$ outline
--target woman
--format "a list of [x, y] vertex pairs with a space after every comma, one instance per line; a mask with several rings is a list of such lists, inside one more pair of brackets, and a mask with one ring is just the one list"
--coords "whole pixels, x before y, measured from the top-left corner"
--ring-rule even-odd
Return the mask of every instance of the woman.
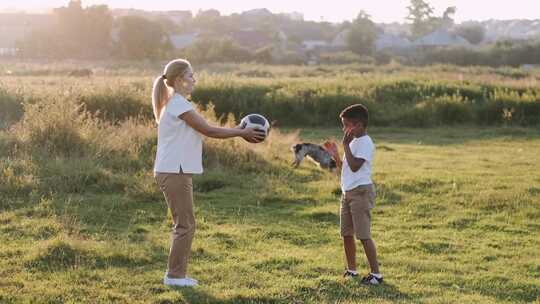
[[154, 170], [156, 180], [165, 197], [168, 206], [171, 211], [173, 221], [172, 238], [168, 261], [168, 269], [164, 279], [164, 284], [172, 286], [197, 286], [197, 281], [186, 276], [187, 268], [195, 226], [195, 218], [193, 210], [193, 197], [192, 174], [202, 174], [202, 135], [220, 139], [236, 137], [241, 137], [252, 142], [258, 142], [264, 139], [264, 132], [252, 129], [228, 128], [217, 127], [209, 125], [203, 117], [197, 113], [191, 102], [187, 100], [191, 93], [196, 83], [191, 65], [187, 60], [178, 59], [170, 62], [165, 66], [164, 73], [154, 81], [152, 101], [154, 114], [158, 127], [158, 138], [157, 151]]

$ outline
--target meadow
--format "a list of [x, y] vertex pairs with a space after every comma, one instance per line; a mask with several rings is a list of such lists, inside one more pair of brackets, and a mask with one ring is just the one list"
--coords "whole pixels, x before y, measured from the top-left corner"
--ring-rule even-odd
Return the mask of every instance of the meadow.
[[[151, 174], [157, 137], [149, 103], [151, 78], [160, 73], [155, 65], [131, 67], [127, 63], [95, 69], [90, 77], [67, 77], [74, 65], [41, 65], [6, 63], [0, 85], [0, 303], [540, 303], [540, 169], [539, 88], [540, 72], [514, 69], [468, 68], [441, 66], [418, 68], [395, 66], [378, 67], [358, 66], [289, 67], [245, 65], [215, 65], [202, 67], [193, 99], [210, 120], [231, 125], [247, 112], [261, 112], [278, 123], [265, 143], [254, 145], [240, 139], [224, 141], [205, 140], [205, 174], [194, 179], [197, 228], [189, 273], [202, 284], [194, 289], [167, 288], [162, 283], [169, 243], [170, 215]], [[377, 145], [374, 173], [378, 196], [373, 215], [373, 233], [386, 283], [376, 287], [363, 286], [357, 281], [343, 279], [344, 259], [339, 236], [339, 192], [337, 176], [306, 161], [297, 169], [292, 169], [290, 146], [301, 141], [320, 143], [329, 138], [341, 140], [338, 112], [344, 105], [359, 101], [373, 109], [369, 132]], [[367, 269], [363, 257], [359, 255], [360, 269]]]

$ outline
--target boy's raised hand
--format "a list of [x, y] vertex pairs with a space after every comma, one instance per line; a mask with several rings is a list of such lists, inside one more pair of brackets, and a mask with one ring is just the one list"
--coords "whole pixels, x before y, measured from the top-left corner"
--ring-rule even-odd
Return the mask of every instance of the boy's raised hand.
[[352, 129], [350, 128], [346, 130], [345, 130], [344, 134], [343, 139], [342, 141], [344, 146], [348, 146], [352, 141], [354, 138], [354, 134]]

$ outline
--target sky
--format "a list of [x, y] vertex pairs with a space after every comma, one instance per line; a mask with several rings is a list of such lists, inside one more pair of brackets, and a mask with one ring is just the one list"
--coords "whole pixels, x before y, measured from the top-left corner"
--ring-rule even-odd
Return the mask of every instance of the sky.
[[[98, 4], [106, 4], [112, 8], [135, 8], [149, 10], [190, 10], [195, 14], [198, 10], [214, 8], [226, 15], [256, 8], [266, 8], [274, 13], [293, 12], [301, 12], [306, 20], [337, 22], [354, 19], [360, 10], [366, 11], [377, 23], [403, 22], [407, 13], [406, 6], [411, 2], [407, 0], [279, 0], [196, 0], [188, 1], [184, 0], [166, 1], [131, 0], [83, 0], [83, 6]], [[457, 11], [455, 19], [458, 23], [469, 20], [508, 19], [540, 19], [540, 0], [427, 0], [435, 10], [435, 15], [441, 15], [448, 6], [457, 6]], [[68, 3], [68, 0], [0, 0], [0, 10], [26, 10], [42, 12], [50, 8], [64, 6]]]

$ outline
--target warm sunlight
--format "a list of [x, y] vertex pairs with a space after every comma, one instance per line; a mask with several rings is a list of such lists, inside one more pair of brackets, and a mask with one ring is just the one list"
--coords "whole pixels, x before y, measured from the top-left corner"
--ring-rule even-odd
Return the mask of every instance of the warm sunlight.
[[507, 304], [540, 303], [540, 4], [540, 0], [249, 0], [162, 0], [0, 0], [0, 303], [303, 304], [379, 304], [440, 303]]
[[[256, 8], [266, 8], [275, 13], [301, 12], [307, 20], [337, 22], [348, 20], [352, 20], [361, 9], [365, 10], [377, 22], [402, 22], [406, 12], [407, 0], [379, 0], [375, 1], [345, 0], [323, 1], [301, 0], [292, 1], [288, 0], [275, 0], [271, 1], [265, 0], [231, 0], [163, 1], [127, 0], [85, 0], [82, 5], [106, 4], [112, 8], [134, 8], [148, 10], [189, 10], [195, 13], [201, 9], [216, 9], [225, 14], [237, 13]], [[434, 0], [430, 2], [437, 12], [442, 13], [446, 7], [457, 6], [456, 21], [499, 19], [532, 19], [539, 18], [540, 2], [532, 0], [495, 1], [447, 0]], [[67, 1], [59, 0], [22, 0], [16, 1], [9, 0], [0, 2], [0, 9], [43, 11], [53, 7], [59, 7], [65, 5]]]

